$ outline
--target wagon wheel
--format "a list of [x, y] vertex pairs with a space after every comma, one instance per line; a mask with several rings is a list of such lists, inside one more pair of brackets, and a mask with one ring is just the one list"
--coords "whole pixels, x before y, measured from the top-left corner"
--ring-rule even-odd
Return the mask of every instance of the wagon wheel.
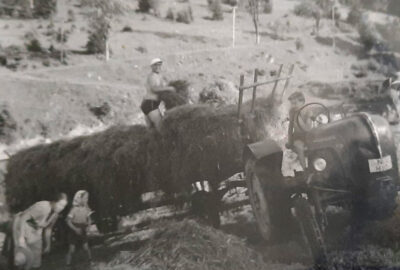
[[[257, 223], [260, 232], [263, 238], [267, 241], [277, 241], [288, 240], [295, 232], [295, 223], [290, 211], [291, 203], [287, 190], [283, 186], [282, 180], [276, 172], [276, 168], [272, 168], [268, 166], [275, 166], [271, 160], [262, 160], [263, 165], [257, 164], [256, 158], [250, 158], [246, 161], [245, 168], [245, 175], [251, 204]], [[270, 178], [266, 177], [267, 174]], [[280, 172], [280, 167], [278, 171]]]
[[245, 173], [247, 185], [248, 186], [249, 196], [252, 207], [258, 226], [263, 238], [267, 241], [271, 239], [272, 229], [270, 206], [265, 189], [265, 184], [261, 178], [256, 175], [255, 169], [256, 159], [250, 159], [246, 162], [245, 169]]
[[296, 215], [301, 227], [303, 235], [304, 235], [309, 247], [314, 260], [315, 265], [317, 269], [323, 269], [327, 262], [327, 255], [326, 248], [322, 232], [318, 223], [312, 211], [309, 203], [306, 199], [302, 198], [297, 198], [294, 204]]

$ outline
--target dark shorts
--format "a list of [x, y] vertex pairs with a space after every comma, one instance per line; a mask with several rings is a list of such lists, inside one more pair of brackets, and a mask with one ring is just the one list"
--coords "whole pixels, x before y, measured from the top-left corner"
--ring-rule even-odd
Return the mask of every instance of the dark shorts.
[[144, 99], [141, 105], [141, 109], [145, 115], [148, 115], [150, 112], [155, 110], [158, 109], [159, 105], [160, 105], [161, 101], [156, 101], [154, 100]]
[[88, 243], [88, 239], [86, 231], [86, 228], [82, 228], [83, 233], [79, 235], [80, 234], [76, 234], [73, 230], [69, 228], [68, 237], [68, 242], [70, 245], [81, 246], [86, 243]]

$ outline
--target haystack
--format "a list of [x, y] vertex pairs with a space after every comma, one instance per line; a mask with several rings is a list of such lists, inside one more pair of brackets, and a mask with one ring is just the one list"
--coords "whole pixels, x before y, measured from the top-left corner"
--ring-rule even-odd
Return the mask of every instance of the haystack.
[[[143, 191], [143, 172], [145, 159], [139, 151], [140, 141], [147, 136], [148, 131], [145, 126], [136, 125], [132, 126], [115, 126], [101, 133], [85, 137], [79, 137], [69, 141], [60, 141], [47, 145], [41, 145], [18, 153], [11, 158], [8, 165], [8, 173], [6, 177], [6, 195], [11, 211], [21, 211], [37, 200], [50, 199], [57, 192], [66, 192], [71, 199], [76, 190], [85, 189], [90, 192], [90, 205], [97, 214], [101, 221], [107, 218], [126, 214], [140, 208], [140, 195]], [[100, 222], [105, 226], [105, 222]]]
[[185, 220], [181, 222], [162, 223], [155, 227], [160, 231], [151, 240], [136, 252], [130, 251], [125, 251], [117, 254], [106, 269], [117, 269], [121, 265], [130, 265], [142, 269], [150, 269], [201, 270], [212, 269], [216, 270], [221, 269], [237, 270], [254, 269], [271, 269], [271, 265], [266, 264], [260, 255], [253, 250], [247, 247], [244, 241], [235, 236], [225, 234], [221, 231], [209, 227], [203, 226], [192, 220]]

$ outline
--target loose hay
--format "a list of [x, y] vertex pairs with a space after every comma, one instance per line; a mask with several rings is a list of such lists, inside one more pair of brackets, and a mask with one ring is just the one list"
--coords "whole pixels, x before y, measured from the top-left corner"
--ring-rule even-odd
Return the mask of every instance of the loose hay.
[[189, 86], [190, 86], [189, 82], [188, 82], [184, 80], [177, 80], [169, 82], [169, 86], [175, 87], [175, 92], [166, 91], [160, 93], [160, 99], [164, 102], [166, 110], [172, 109], [172, 108], [186, 104], [189, 102]]
[[266, 264], [258, 253], [247, 247], [244, 241], [235, 236], [225, 234], [222, 232], [209, 227], [203, 226], [192, 220], [185, 220], [181, 222], [161, 223], [156, 226], [159, 231], [152, 239], [136, 252], [127, 251], [118, 253], [115, 257], [109, 264], [109, 269], [117, 269], [121, 265], [131, 265], [141, 269], [166, 269], [185, 270], [196, 269], [203, 270], [212, 269], [216, 270], [221, 269], [238, 270], [243, 269], [271, 269], [270, 265]]

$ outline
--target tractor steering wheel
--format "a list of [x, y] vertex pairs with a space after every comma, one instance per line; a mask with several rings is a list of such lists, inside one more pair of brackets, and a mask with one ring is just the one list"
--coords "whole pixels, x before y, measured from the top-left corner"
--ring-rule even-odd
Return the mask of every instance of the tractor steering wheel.
[[[307, 132], [311, 130], [311, 129], [323, 124], [327, 124], [327, 123], [331, 122], [330, 112], [328, 108], [324, 105], [320, 103], [315, 102], [313, 103], [309, 103], [300, 108], [297, 113], [296, 117], [296, 121], [299, 128], [301, 132]], [[307, 115], [306, 118], [302, 115], [305, 113], [305, 109], [311, 106], [317, 106], [322, 107], [317, 110], [315, 109], [310, 111], [312, 115]], [[312, 121], [311, 122], [311, 126], [307, 127], [307, 118]]]

